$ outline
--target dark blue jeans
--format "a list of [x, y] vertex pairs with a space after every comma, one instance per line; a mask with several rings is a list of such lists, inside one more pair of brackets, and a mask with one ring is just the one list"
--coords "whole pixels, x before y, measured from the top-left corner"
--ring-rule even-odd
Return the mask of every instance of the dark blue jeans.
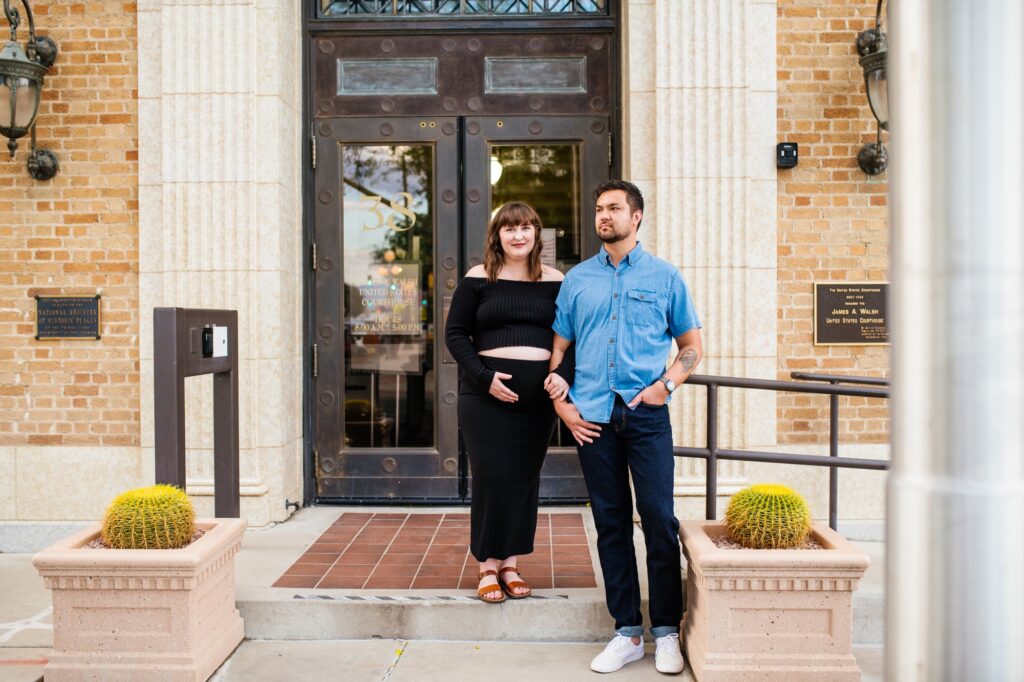
[[598, 535], [597, 546], [605, 584], [607, 606], [615, 621], [616, 633], [632, 637], [642, 635], [641, 597], [633, 540], [632, 499], [628, 478], [631, 472], [646, 545], [651, 629], [655, 638], [678, 632], [682, 615], [681, 554], [678, 536], [679, 525], [673, 510], [674, 463], [672, 437], [667, 406], [639, 405], [632, 411], [617, 396], [609, 424], [601, 424], [601, 434], [593, 443], [580, 446], [578, 450]]

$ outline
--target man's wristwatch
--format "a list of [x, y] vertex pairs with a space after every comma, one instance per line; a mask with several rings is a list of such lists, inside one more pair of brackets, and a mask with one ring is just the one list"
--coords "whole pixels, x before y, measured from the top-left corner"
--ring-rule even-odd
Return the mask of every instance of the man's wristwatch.
[[662, 375], [659, 379], [665, 386], [669, 394], [673, 393], [677, 386], [667, 375]]

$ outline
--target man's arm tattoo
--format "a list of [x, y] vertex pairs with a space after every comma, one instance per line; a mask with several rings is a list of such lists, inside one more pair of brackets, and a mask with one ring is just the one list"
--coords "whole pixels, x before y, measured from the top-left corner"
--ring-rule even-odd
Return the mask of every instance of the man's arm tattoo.
[[693, 370], [697, 362], [697, 353], [695, 349], [690, 348], [683, 351], [680, 355], [678, 359], [684, 370], [688, 375]]

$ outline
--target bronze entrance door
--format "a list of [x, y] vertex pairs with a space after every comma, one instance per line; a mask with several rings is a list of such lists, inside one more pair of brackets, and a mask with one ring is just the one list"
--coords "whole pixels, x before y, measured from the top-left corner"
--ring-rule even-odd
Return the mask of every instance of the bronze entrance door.
[[[457, 367], [442, 344], [445, 312], [462, 273], [480, 261], [486, 225], [493, 210], [509, 200], [522, 199], [534, 204], [544, 219], [544, 262], [565, 271], [597, 250], [590, 190], [608, 176], [606, 117], [397, 117], [374, 119], [331, 119], [317, 122], [317, 169], [315, 175], [316, 444], [319, 497], [352, 500], [455, 500], [466, 494], [469, 471], [459, 445], [457, 415]], [[571, 438], [561, 428], [556, 434], [542, 474], [542, 497], [547, 500], [582, 500], [586, 494]]]
[[[314, 36], [311, 45], [311, 132], [314, 159], [309, 198], [313, 260], [309, 312], [312, 358], [308, 408], [317, 500], [343, 502], [458, 502], [468, 497], [471, 472], [457, 432], [458, 371], [443, 342], [445, 313], [461, 276], [480, 260], [486, 223], [498, 205], [517, 198], [534, 204], [544, 221], [545, 262], [565, 271], [598, 250], [590, 191], [610, 175], [613, 92], [610, 73], [611, 45], [608, 33], [482, 36], [460, 33], [389, 35], [362, 33]], [[570, 434], [557, 430], [542, 475], [541, 498], [547, 501], [584, 501], [587, 496]]]

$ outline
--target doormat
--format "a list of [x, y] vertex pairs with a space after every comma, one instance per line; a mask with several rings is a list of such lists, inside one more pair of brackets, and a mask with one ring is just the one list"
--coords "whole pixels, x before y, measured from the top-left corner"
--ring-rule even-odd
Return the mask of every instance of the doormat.
[[[328, 589], [396, 590], [443, 589], [476, 591], [479, 565], [469, 551], [470, 518], [468, 513], [358, 513], [344, 512], [275, 583], [273, 587]], [[518, 565], [525, 580], [535, 589], [592, 588], [597, 587], [590, 549], [581, 513], [539, 513], [533, 554], [521, 556]]]

